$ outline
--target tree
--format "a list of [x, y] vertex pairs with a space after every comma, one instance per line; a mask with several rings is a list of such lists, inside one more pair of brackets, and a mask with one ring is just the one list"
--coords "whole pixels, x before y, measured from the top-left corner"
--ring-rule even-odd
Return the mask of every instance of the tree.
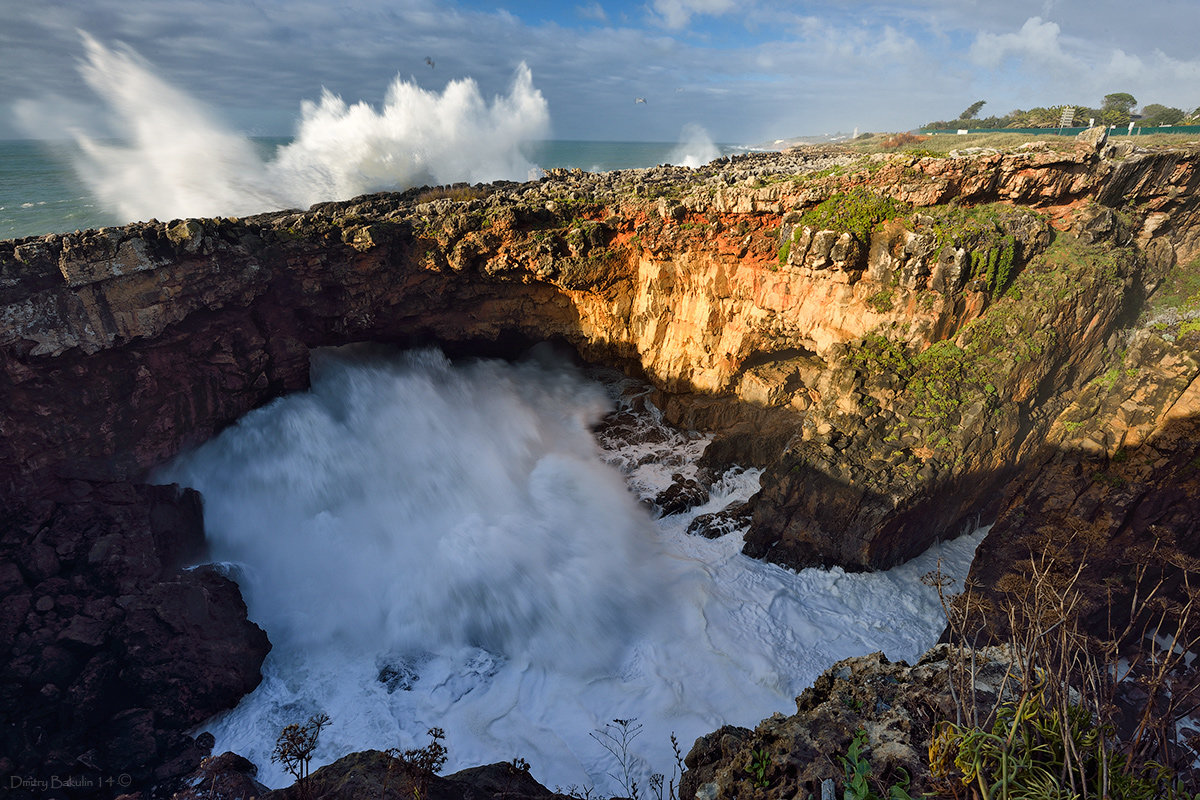
[[1130, 120], [1130, 113], [1137, 103], [1136, 99], [1133, 95], [1123, 92], [1105, 94], [1099, 118], [1108, 125], [1126, 125]]
[[1146, 126], [1165, 125], [1175, 125], [1185, 118], [1185, 112], [1180, 109], [1159, 104], [1149, 104], [1142, 108], [1141, 124]]
[[1133, 95], [1123, 92], [1106, 94], [1103, 101], [1102, 110], [1108, 110], [1112, 109], [1129, 113], [1137, 104], [1137, 100]]
[[974, 119], [983, 106], [986, 104], [986, 100], [978, 100], [960, 114], [959, 118], [965, 120]]

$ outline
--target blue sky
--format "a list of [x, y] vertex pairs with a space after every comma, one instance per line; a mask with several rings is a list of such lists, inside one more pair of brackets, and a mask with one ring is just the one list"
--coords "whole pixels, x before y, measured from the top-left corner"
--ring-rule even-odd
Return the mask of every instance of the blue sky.
[[[63, 135], [51, 109], [65, 118], [101, 120], [106, 112], [77, 72], [83, 52], [80, 29], [108, 47], [125, 45], [140, 55], [163, 80], [208, 105], [237, 128], [253, 134], [290, 134], [302, 100], [316, 100], [325, 88], [347, 100], [379, 104], [396, 75], [438, 92], [454, 79], [473, 77], [486, 97], [506, 92], [520, 63], [526, 62], [549, 107], [554, 138], [676, 141], [686, 123], [701, 124], [718, 142], [753, 143], [840, 130], [907, 130], [934, 119], [951, 118], [977, 99], [988, 100], [984, 113], [1071, 102], [1098, 105], [1106, 92], [1128, 91], [1143, 103], [1158, 102], [1190, 109], [1200, 106], [1200, 56], [1195, 45], [1200, 9], [1195, 0], [1148, 0], [1135, 6], [1113, 0], [812, 0], [808, 2], [681, 0], [486, 3], [419, 0], [43, 0], [0, 0], [0, 137]], [[34, 103], [42, 109], [36, 129], [20, 128], [16, 121]]]

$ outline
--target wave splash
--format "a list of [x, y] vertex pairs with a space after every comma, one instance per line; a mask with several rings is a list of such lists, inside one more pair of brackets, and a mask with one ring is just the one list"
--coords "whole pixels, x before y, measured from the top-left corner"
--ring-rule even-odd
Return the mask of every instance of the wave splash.
[[243, 586], [254, 617], [277, 640], [299, 648], [328, 648], [373, 655], [380, 649], [410, 653], [470, 647], [582, 674], [610, 669], [630, 636], [649, 617], [650, 587], [667, 576], [649, 573], [655, 554], [649, 520], [630, 497], [618, 473], [602, 463], [588, 429], [607, 409], [603, 391], [560, 369], [547, 370], [535, 362], [510, 369], [498, 362], [482, 362], [457, 370], [439, 353], [424, 350], [391, 362], [315, 352], [312, 392], [289, 397], [243, 419], [233, 434], [220, 436], [174, 468], [169, 479], [199, 488], [206, 497], [206, 530], [218, 558], [249, 565], [255, 572]]
[[[365, 102], [349, 104], [326, 90], [318, 102], [304, 101], [293, 142], [279, 148], [272, 159], [263, 158], [252, 140], [229, 129], [199, 101], [158, 77], [149, 64], [129, 48], [110, 49], [84, 33], [85, 60], [79, 65], [82, 78], [110, 109], [114, 131], [125, 144], [109, 144], [77, 122], [73, 130], [80, 151], [74, 165], [81, 179], [107, 208], [126, 220], [248, 214], [287, 208], [306, 208], [316, 202], [347, 199], [364, 193], [462, 181], [527, 180], [537, 171], [521, 152], [522, 143], [544, 138], [549, 127], [549, 109], [526, 64], [519, 65], [508, 94], [486, 101], [473, 79], [453, 80], [438, 94], [396, 77], [378, 110]], [[39, 114], [26, 103], [25, 127], [36, 137]]]
[[[259, 409], [154, 477], [201, 490], [212, 555], [239, 582], [252, 618], [266, 629], [274, 647], [263, 667], [264, 682], [235, 709], [206, 723], [220, 750], [234, 750], [259, 765], [259, 779], [276, 788], [290, 781], [269, 755], [278, 730], [322, 710], [333, 718], [314, 760], [322, 765], [358, 749], [424, 746], [428, 727], [443, 727], [451, 753], [447, 770], [523, 757], [547, 786], [594, 786], [604, 796], [624, 791], [609, 780], [616, 766], [590, 734], [617, 717], [645, 723], [634, 764], [637, 780], [671, 769], [670, 734], [685, 745], [724, 724], [749, 725], [792, 704], [792, 698], [833, 661], [878, 649], [910, 661], [935, 641], [944, 624], [936, 594], [919, 579], [945, 556], [948, 574], [964, 576], [978, 537], [964, 537], [885, 573], [847, 574], [840, 569], [793, 572], [742, 556], [740, 533], [709, 540], [687, 534], [689, 519], [745, 500], [758, 489], [759, 470], [733, 469], [713, 485], [710, 502], [685, 514], [653, 520], [639, 504], [670, 486], [677, 472], [692, 478], [707, 440], [662, 427], [645, 389], [622, 379], [601, 386], [543, 353], [517, 365], [488, 361], [454, 365], [434, 350], [383, 359], [368, 350], [314, 352], [312, 388]], [[590, 429], [615, 403], [620, 410], [598, 442]]]
[[670, 158], [670, 163], [695, 169], [709, 163], [721, 155], [720, 149], [713, 141], [706, 129], [695, 123], [688, 123], [682, 129], [679, 143], [672, 152]]

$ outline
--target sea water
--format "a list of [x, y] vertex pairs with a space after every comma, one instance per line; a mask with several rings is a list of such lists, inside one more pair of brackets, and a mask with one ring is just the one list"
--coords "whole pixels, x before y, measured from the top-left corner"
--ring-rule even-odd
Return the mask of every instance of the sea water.
[[[430, 727], [445, 729], [450, 753], [447, 770], [523, 757], [544, 784], [616, 792], [614, 759], [590, 736], [618, 718], [645, 726], [634, 748], [638, 780], [672, 768], [671, 734], [687, 749], [695, 738], [725, 724], [751, 726], [774, 712], [794, 712], [793, 698], [836, 660], [877, 650], [911, 661], [935, 642], [945, 621], [935, 593], [919, 579], [939, 563], [949, 576], [964, 577], [979, 535], [965, 536], [885, 573], [847, 574], [840, 569], [792, 571], [741, 555], [741, 531], [711, 541], [685, 533], [691, 518], [746, 499], [758, 488], [758, 470], [734, 468], [716, 480], [710, 501], [682, 515], [659, 518], [647, 503], [677, 475], [692, 476], [708, 438], [664, 427], [641, 386], [610, 373], [585, 373], [546, 355], [515, 364], [496, 361], [451, 362], [435, 350], [382, 356], [353, 350], [315, 354], [312, 388], [258, 410], [157, 476], [201, 490], [213, 558], [240, 583], [252, 618], [265, 628], [273, 644], [261, 686], [235, 709], [208, 723], [220, 750], [232, 749], [254, 760], [268, 786], [290, 782], [269, 755], [280, 728], [322, 711], [332, 717], [315, 759], [322, 764], [359, 749], [421, 746]], [[597, 440], [592, 428], [618, 408], [625, 424]]]
[[[132, 213], [122, 213], [95, 196], [73, 166], [84, 156], [74, 142], [25, 140], [0, 140], [0, 240], [120, 225], [152, 218], [168, 220], [174, 216], [153, 206], [139, 207]], [[725, 154], [744, 151], [738, 146], [680, 142], [541, 140], [521, 144], [531, 168], [517, 175], [518, 180], [533, 178], [554, 167], [576, 168], [594, 172], [652, 167], [662, 164], [697, 166]], [[262, 162], [268, 163], [294, 140], [289, 137], [255, 137], [249, 140]], [[379, 190], [408, 188], [402, 181], [381, 186]], [[447, 183], [467, 179], [451, 173], [445, 176]], [[501, 173], [480, 178], [486, 180], [505, 178]], [[255, 211], [275, 210], [268, 203]], [[222, 212], [218, 215], [229, 216], [234, 212]]]
[[35, 99], [20, 102], [20, 117], [32, 140], [0, 142], [0, 240], [152, 219], [247, 215], [423, 185], [535, 179], [552, 166], [602, 170], [643, 167], [666, 163], [697, 167], [731, 150], [716, 146], [701, 127], [684, 122], [678, 142], [571, 142], [550, 139], [550, 111], [525, 64], [517, 65], [507, 95], [485, 99], [473, 79], [452, 80], [439, 91], [423, 88], [410, 80], [394, 79], [381, 103], [347, 102], [329, 92], [301, 104], [293, 136], [258, 140], [236, 131], [203, 104], [161, 78], [150, 64], [128, 49], [110, 48], [84, 34], [80, 77], [111, 112], [103, 127], [86, 118], [64, 125], [60, 112]]
[[[693, 739], [726, 723], [750, 726], [775, 711], [791, 712], [793, 697], [837, 659], [881, 649], [890, 657], [913, 659], [935, 640], [944, 622], [936, 597], [919, 579], [941, 559], [948, 575], [965, 576], [979, 534], [963, 537], [885, 573], [847, 574], [839, 569], [792, 571], [744, 557], [737, 530], [711, 542], [685, 533], [691, 518], [748, 498], [758, 488], [758, 470], [737, 468], [717, 477], [708, 503], [685, 514], [659, 519], [647, 503], [678, 474], [693, 475], [706, 438], [665, 428], [642, 388], [612, 375], [589, 375], [542, 355], [518, 364], [487, 361], [453, 364], [434, 350], [388, 357], [346, 351], [315, 354], [312, 388], [260, 409], [158, 475], [202, 490], [213, 559], [241, 585], [252, 618], [266, 629], [273, 643], [261, 686], [232, 711], [208, 722], [218, 746], [250, 756], [273, 787], [289, 781], [269, 755], [280, 728], [322, 711], [332, 717], [316, 756], [321, 764], [359, 748], [421, 747], [429, 727], [446, 730], [450, 768], [524, 757], [548, 785], [616, 793], [613, 760], [592, 735], [619, 718], [644, 725], [634, 747], [636, 777], [671, 770], [673, 733], [686, 751]], [[258, 141], [232, 131], [131, 52], [109, 49], [85, 35], [82, 77], [113, 112], [106, 133], [80, 120], [66, 142], [0, 142], [0, 238], [186, 216], [239, 215], [427, 183], [529, 178], [554, 165], [596, 170], [675, 163], [695, 166], [722, 153], [701, 130], [684, 125], [677, 143], [548, 142], [548, 110], [527, 69], [517, 68], [509, 94], [487, 102], [469, 79], [432, 92], [398, 80], [377, 107], [325, 95], [302, 106], [294, 136]], [[636, 424], [607, 428], [599, 443], [592, 427], [616, 407]], [[37, 126], [36, 103], [23, 106], [33, 139], [55, 138], [64, 131]]]

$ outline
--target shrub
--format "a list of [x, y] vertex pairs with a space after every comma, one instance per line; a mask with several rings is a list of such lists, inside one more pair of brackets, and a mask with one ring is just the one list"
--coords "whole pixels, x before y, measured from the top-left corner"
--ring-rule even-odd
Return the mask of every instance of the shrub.
[[446, 186], [430, 187], [419, 193], [416, 198], [416, 203], [426, 203], [441, 199], [446, 199], [454, 201], [462, 201], [485, 198], [489, 193], [486, 189], [474, 187], [466, 184], [455, 184]]
[[909, 204], [872, 192], [860, 187], [855, 187], [846, 192], [836, 193], [814, 207], [804, 212], [798, 222], [797, 230], [804, 225], [818, 230], [849, 231], [861, 244], [866, 245], [874, 228], [886, 220], [906, 215], [911, 209]]
[[310, 797], [309, 775], [311, 759], [316, 748], [321, 730], [329, 723], [330, 719], [324, 712], [313, 715], [304, 725], [295, 723], [287, 725], [281, 730], [271, 756], [272, 763], [281, 763], [286, 771], [294, 777], [301, 797]]
[[926, 141], [931, 137], [913, 134], [908, 132], [900, 132], [884, 140], [880, 143], [882, 147], [890, 149], [897, 149], [904, 146], [921, 143]]
[[[937, 724], [929, 749], [930, 771], [946, 793], [959, 797], [957, 786], [970, 787], [987, 800], [1016, 800], [1030, 797], [1123, 800], [1193, 800], [1166, 765], [1176, 734], [1176, 721], [1194, 707], [1197, 687], [1180, 680], [1200, 637], [1192, 607], [1198, 595], [1191, 586], [1198, 566], [1174, 550], [1159, 551], [1157, 546], [1130, 555], [1134, 566], [1132, 595], [1122, 601], [1122, 609], [1107, 609], [1111, 628], [1099, 635], [1088, 630], [1085, 621], [1097, 617], [1096, 601], [1085, 598], [1081, 583], [1087, 562], [1064, 571], [1065, 557], [1048, 551], [1030, 557], [1026, 574], [1020, 579], [1006, 578], [997, 586], [1008, 596], [999, 609], [990, 610], [969, 591], [951, 598], [945, 594], [946, 581], [939, 572], [926, 575], [925, 582], [937, 588], [947, 610], [951, 639], [959, 644], [949, 683], [956, 706], [956, 720]], [[989, 708], [978, 705], [974, 644], [981, 640], [1004, 641], [1012, 663]], [[1143, 699], [1123, 712], [1122, 694], [1130, 688]]]
[[427, 730], [431, 742], [424, 747], [408, 749], [402, 751], [397, 748], [389, 749], [386, 753], [398, 762], [403, 770], [414, 781], [413, 794], [414, 800], [423, 800], [427, 797], [429, 780], [439, 772], [444, 765], [449, 751], [442, 742], [446, 737], [443, 729], [434, 727]]

